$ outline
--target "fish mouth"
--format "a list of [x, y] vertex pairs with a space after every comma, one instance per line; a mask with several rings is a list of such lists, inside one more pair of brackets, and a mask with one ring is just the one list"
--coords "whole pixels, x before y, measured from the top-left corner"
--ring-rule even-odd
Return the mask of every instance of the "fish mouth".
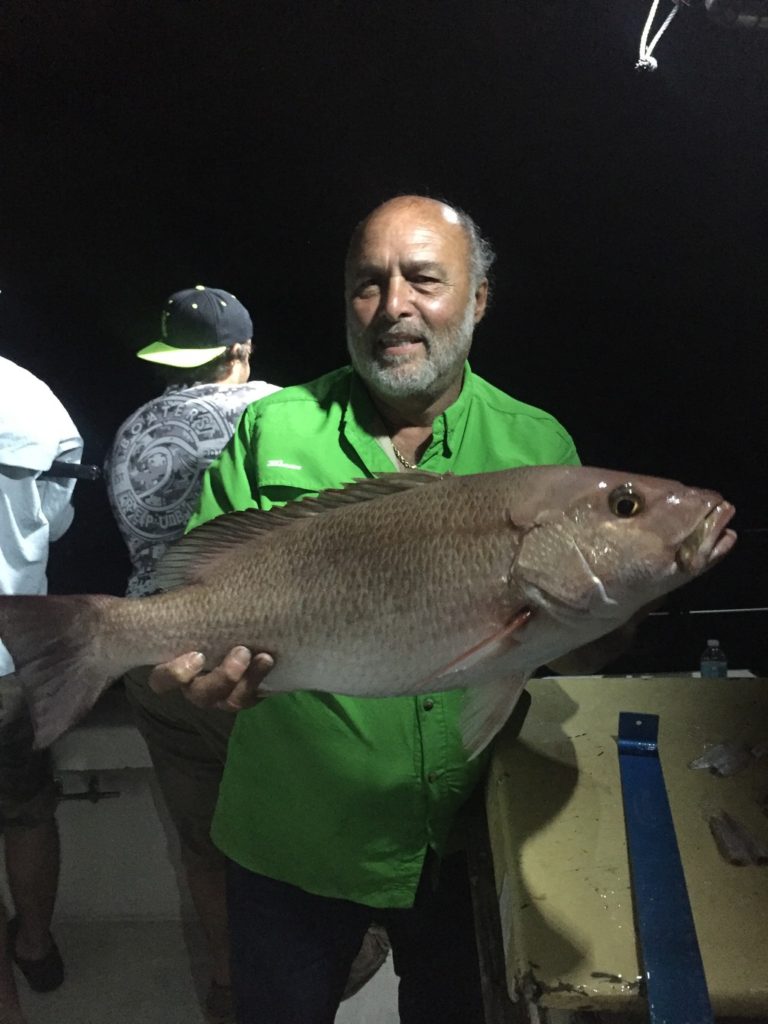
[[696, 575], [711, 567], [728, 554], [736, 542], [737, 536], [735, 531], [726, 527], [735, 513], [735, 509], [729, 502], [721, 501], [707, 513], [692, 532], [683, 540], [675, 555], [675, 560], [680, 570], [688, 575]]

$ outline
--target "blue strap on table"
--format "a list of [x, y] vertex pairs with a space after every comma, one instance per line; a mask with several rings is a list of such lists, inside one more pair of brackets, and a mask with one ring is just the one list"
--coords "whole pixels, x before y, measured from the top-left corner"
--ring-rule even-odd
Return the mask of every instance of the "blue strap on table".
[[658, 715], [623, 712], [619, 716], [619, 760], [631, 874], [634, 908], [651, 1024], [713, 1024], [714, 1020], [658, 751]]

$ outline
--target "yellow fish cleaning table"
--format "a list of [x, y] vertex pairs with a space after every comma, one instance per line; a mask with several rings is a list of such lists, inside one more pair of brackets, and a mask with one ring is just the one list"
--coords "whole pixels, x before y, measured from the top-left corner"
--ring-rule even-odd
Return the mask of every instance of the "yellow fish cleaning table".
[[[691, 677], [617, 678], [582, 677], [532, 680], [528, 687], [533, 702], [518, 737], [511, 728], [496, 740], [486, 795], [488, 826], [500, 918], [507, 991], [519, 1004], [551, 1009], [643, 1012], [645, 1005], [636, 940], [616, 738], [620, 711], [658, 714], [660, 756], [714, 1014], [747, 1018], [768, 1016], [768, 863], [737, 866], [724, 858], [710, 831], [710, 819], [725, 812], [768, 850], [768, 680], [749, 678], [706, 680]], [[688, 767], [707, 750], [728, 741], [741, 750], [741, 769], [726, 777]]]

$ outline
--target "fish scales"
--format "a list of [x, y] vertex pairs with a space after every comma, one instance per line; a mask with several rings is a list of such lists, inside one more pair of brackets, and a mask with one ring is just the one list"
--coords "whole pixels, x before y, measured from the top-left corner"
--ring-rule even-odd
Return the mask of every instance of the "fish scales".
[[[452, 494], [429, 501], [429, 488], [419, 488], [363, 505], [342, 507], [332, 514], [299, 520], [288, 530], [276, 530], [266, 546], [260, 539], [230, 553], [207, 579], [205, 585], [135, 602], [131, 612], [156, 634], [157, 642], [147, 653], [147, 663], [162, 661], [191, 649], [199, 650], [214, 664], [236, 643], [275, 654], [278, 661], [267, 682], [268, 690], [294, 689], [296, 678], [312, 679], [313, 688], [356, 694], [370, 690], [395, 694], [414, 686], [414, 666], [420, 666], [423, 676], [501, 627], [513, 608], [507, 581], [518, 541], [517, 532], [499, 509], [493, 509], [481, 489], [467, 490], [465, 501], [457, 502]], [[297, 622], [301, 628], [300, 643], [296, 637]], [[179, 632], [179, 621], [190, 626]]]
[[15, 661], [17, 678], [25, 690], [40, 746], [50, 742], [87, 710], [110, 680], [136, 665], [159, 663], [191, 650], [201, 650], [211, 666], [237, 643], [273, 654], [276, 663], [263, 685], [264, 692], [316, 690], [371, 697], [462, 688], [468, 690], [462, 729], [468, 752], [477, 753], [504, 723], [531, 671], [623, 625], [639, 608], [715, 565], [732, 547], [736, 536], [727, 526], [735, 510], [716, 493], [665, 480], [588, 467], [551, 466], [522, 468], [471, 476], [442, 478], [423, 473], [396, 474], [325, 493], [267, 513], [252, 510], [225, 516], [194, 531], [169, 552], [159, 569], [168, 592], [141, 600], [98, 596], [0, 597], [0, 632]]

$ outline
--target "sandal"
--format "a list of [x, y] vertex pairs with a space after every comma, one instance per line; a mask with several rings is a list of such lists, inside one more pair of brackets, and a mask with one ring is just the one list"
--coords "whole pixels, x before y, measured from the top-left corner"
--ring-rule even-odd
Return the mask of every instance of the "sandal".
[[25, 959], [16, 954], [15, 945], [19, 929], [19, 917], [15, 917], [8, 922], [7, 929], [7, 938], [8, 948], [14, 962], [24, 975], [31, 989], [38, 992], [51, 992], [60, 986], [64, 979], [64, 965], [58, 948], [52, 936], [50, 949], [45, 956], [39, 959]]
[[232, 990], [231, 986], [223, 985], [212, 980], [205, 1001], [205, 1011], [208, 1024], [235, 1024]]

